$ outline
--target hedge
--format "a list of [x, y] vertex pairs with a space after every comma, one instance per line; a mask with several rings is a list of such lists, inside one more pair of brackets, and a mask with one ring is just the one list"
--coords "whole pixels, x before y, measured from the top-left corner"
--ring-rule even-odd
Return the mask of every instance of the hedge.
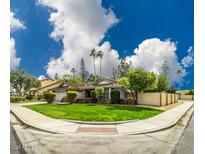
[[66, 93], [68, 102], [73, 103], [76, 101], [77, 96], [78, 92], [76, 91], [67, 91]]
[[47, 92], [43, 93], [43, 95], [45, 99], [48, 103], [53, 103], [55, 99], [56, 95], [56, 93], [52, 92]]
[[11, 96], [10, 98], [10, 102], [18, 102], [26, 100], [25, 99], [25, 97], [19, 96]]

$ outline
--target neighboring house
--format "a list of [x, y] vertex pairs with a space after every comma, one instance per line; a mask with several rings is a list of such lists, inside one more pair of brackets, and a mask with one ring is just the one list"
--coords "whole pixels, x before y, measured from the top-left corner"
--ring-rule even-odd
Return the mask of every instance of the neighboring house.
[[60, 86], [63, 82], [59, 80], [56, 80], [44, 78], [45, 79], [40, 80], [41, 84], [42, 85], [38, 88], [32, 88], [30, 89], [30, 93], [34, 95], [42, 94], [44, 92], [48, 91], [52, 89]]
[[108, 79], [104, 79], [98, 82], [90, 83], [74, 84], [64, 83], [55, 88], [51, 89], [52, 91], [56, 92], [56, 101], [60, 102], [65, 95], [66, 97], [66, 92], [69, 90], [73, 90], [78, 91], [78, 95], [77, 98], [82, 99], [92, 98], [91, 97], [91, 91], [95, 89], [97, 87], [103, 87], [104, 89], [104, 94], [102, 98], [103, 99], [111, 99], [111, 90], [119, 90], [120, 92], [120, 97], [121, 99], [125, 99], [127, 95], [127, 90], [117, 83], [116, 81]]

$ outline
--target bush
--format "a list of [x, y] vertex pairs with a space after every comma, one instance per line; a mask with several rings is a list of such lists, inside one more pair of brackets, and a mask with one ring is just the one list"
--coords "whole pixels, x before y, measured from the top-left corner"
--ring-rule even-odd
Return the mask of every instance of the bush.
[[31, 100], [35, 97], [34, 96], [30, 94], [26, 96], [26, 99]]
[[95, 90], [96, 95], [98, 102], [99, 103], [102, 96], [103, 96], [104, 92], [104, 88], [102, 87], [96, 87]]
[[120, 102], [120, 91], [118, 90], [112, 90], [111, 93], [111, 102], [116, 104]]
[[68, 98], [69, 97], [65, 96], [61, 99], [61, 102], [68, 102]]
[[56, 95], [56, 93], [52, 92], [45, 92], [43, 95], [45, 99], [48, 103], [53, 103], [55, 99]]
[[17, 102], [24, 101], [26, 99], [24, 97], [20, 96], [11, 96], [10, 98], [10, 102]]
[[73, 103], [76, 101], [77, 96], [78, 92], [76, 91], [67, 91], [66, 93], [68, 102]]
[[42, 100], [43, 99], [43, 95], [42, 94], [38, 94], [40, 95], [37, 95], [37, 100]]
[[97, 91], [93, 90], [91, 92], [91, 101], [92, 103], [96, 103], [97, 101], [96, 92]]
[[190, 91], [186, 94], [189, 95], [194, 95], [194, 90], [188, 90]]

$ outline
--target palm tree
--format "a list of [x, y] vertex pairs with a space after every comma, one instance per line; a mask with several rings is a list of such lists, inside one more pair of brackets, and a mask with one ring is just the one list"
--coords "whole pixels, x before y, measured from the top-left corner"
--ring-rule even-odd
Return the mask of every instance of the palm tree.
[[75, 73], [78, 71], [74, 68], [73, 68], [69, 71], [73, 74], [73, 78], [75, 75]]
[[90, 55], [89, 56], [93, 57], [94, 67], [94, 77], [96, 75], [95, 62], [96, 56], [97, 58], [97, 53], [95, 49], [93, 49], [90, 51]]
[[102, 52], [101, 50], [97, 52], [97, 56], [95, 57], [100, 57], [100, 78], [101, 76], [101, 62], [104, 55], [103, 50]]

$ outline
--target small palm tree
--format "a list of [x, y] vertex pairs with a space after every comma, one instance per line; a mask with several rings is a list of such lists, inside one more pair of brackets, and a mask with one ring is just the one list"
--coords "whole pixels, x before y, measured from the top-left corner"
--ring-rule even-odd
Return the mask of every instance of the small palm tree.
[[96, 56], [97, 58], [97, 53], [95, 49], [93, 49], [90, 51], [90, 55], [89, 56], [93, 57], [94, 67], [94, 77], [96, 75], [95, 62]]
[[104, 55], [103, 50], [102, 52], [101, 50], [97, 52], [97, 57], [100, 57], [100, 78], [101, 76], [101, 67], [102, 69], [101, 65], [102, 59]]
[[78, 71], [74, 68], [73, 68], [69, 71], [73, 74], [73, 78], [75, 75], [75, 73]]

